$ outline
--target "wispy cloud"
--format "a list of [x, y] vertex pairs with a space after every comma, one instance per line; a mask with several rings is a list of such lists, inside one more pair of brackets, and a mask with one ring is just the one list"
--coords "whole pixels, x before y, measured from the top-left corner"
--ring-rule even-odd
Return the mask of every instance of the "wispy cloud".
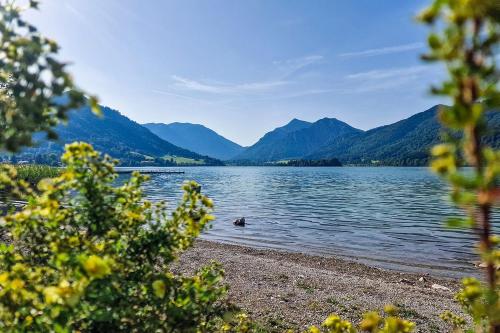
[[[420, 84], [417, 82], [427, 82], [427, 78], [431, 78], [441, 73], [435, 66], [425, 65], [414, 65], [416, 66], [386, 68], [352, 73], [339, 78], [333, 85], [317, 82], [313, 84], [299, 80], [275, 80], [237, 84], [230, 84], [209, 80], [195, 80], [175, 75], [171, 77], [173, 81], [166, 90], [155, 90], [154, 93], [213, 104], [229, 104], [243, 102], [247, 103], [298, 98], [314, 95], [333, 94], [354, 94], [394, 89], [410, 84]], [[303, 68], [322, 60], [323, 56], [310, 56], [280, 62], [279, 64], [286, 65], [296, 70]]]
[[354, 57], [367, 57], [383, 55], [392, 54], [410, 51], [420, 49], [426, 45], [423, 43], [419, 42], [417, 43], [403, 44], [401, 45], [371, 49], [353, 52], [339, 54], [340, 57], [345, 57], [349, 58]]
[[424, 78], [439, 74], [439, 70], [435, 66], [417, 65], [419, 66], [414, 66], [399, 68], [379, 69], [355, 73], [345, 76], [346, 89], [344, 89], [344, 93], [360, 93], [378, 91], [400, 87], [409, 83], [414, 84], [420, 82], [427, 82]]
[[173, 87], [185, 90], [216, 94], [241, 94], [248, 93], [267, 92], [288, 84], [289, 82], [280, 80], [276, 81], [268, 81], [237, 84], [213, 84], [194, 80], [174, 75], [171, 77], [174, 80]]
[[283, 60], [274, 61], [273, 64], [283, 73], [285, 77], [290, 76], [302, 69], [307, 67], [311, 65], [319, 63], [325, 59], [322, 55], [309, 55], [307, 56]]
[[274, 101], [291, 99], [304, 97], [308, 96], [317, 95], [328, 94], [334, 92], [339, 92], [343, 93], [343, 91], [335, 88], [322, 89], [320, 88], [312, 88], [314, 89], [302, 90], [293, 92], [289, 92], [282, 94], [267, 96], [260, 98], [252, 98], [246, 101], [247, 106], [250, 103], [255, 103], [269, 101]]
[[187, 100], [195, 101], [200, 102], [205, 102], [204, 100], [193, 97], [175, 93], [169, 91], [154, 89], [151, 91], [156, 94], [170, 96], [179, 98]]
[[282, 60], [274, 61], [273, 63], [278, 66], [280, 67], [284, 67], [287, 69], [291, 69], [296, 70], [305, 67], [323, 60], [324, 57], [320, 55], [308, 55], [310, 56], [306, 56], [297, 58]]
[[[300, 79], [292, 78], [294, 74], [300, 71], [301, 75], [305, 74], [304, 69], [314, 64], [320, 63], [325, 58], [321, 55], [308, 55], [301, 57], [274, 61], [267, 80], [254, 82], [238, 83], [228, 83], [210, 79], [201, 80], [189, 78], [178, 75], [172, 75], [170, 84], [167, 90], [162, 90], [161, 92], [165, 95], [169, 94], [176, 97], [185, 98], [193, 94], [199, 93], [208, 94], [215, 96], [241, 99], [246, 97], [251, 98], [255, 98], [259, 95], [268, 99], [270, 93], [276, 94], [273, 97], [279, 96], [290, 93], [290, 89], [296, 89], [300, 84]], [[160, 94], [160, 90], [155, 92]], [[178, 94], [180, 92], [184, 94]]]
[[380, 69], [373, 70], [362, 72], [355, 73], [347, 75], [346, 78], [353, 80], [377, 80], [388, 79], [396, 77], [406, 77], [410, 76], [413, 77], [421, 74], [429, 70], [430, 66], [420, 65], [418, 66], [413, 66], [400, 68]]

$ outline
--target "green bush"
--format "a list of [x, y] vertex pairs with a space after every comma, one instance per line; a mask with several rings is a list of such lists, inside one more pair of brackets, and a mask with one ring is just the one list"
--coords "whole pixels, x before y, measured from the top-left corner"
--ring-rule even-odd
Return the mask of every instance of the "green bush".
[[[453, 105], [440, 111], [440, 120], [448, 129], [444, 135], [448, 141], [435, 147], [432, 152], [434, 158], [430, 167], [450, 183], [452, 189], [451, 200], [467, 214], [466, 218], [451, 218], [448, 224], [453, 227], [470, 228], [475, 231], [479, 241], [477, 250], [486, 267], [486, 284], [472, 278], [463, 279], [463, 288], [456, 296], [457, 301], [463, 306], [464, 311], [472, 317], [474, 324], [467, 332], [500, 332], [500, 299], [499, 278], [497, 269], [500, 265], [499, 238], [492, 232], [492, 210], [500, 202], [500, 152], [487, 145], [484, 139], [488, 132], [485, 113], [488, 109], [497, 112], [500, 105], [500, 95], [498, 83], [499, 74], [496, 63], [498, 48], [500, 41], [500, 0], [436, 0], [419, 16], [420, 20], [434, 27], [434, 31], [427, 40], [431, 51], [423, 58], [429, 61], [439, 61], [447, 65], [449, 78], [439, 86], [432, 89], [435, 94], [446, 96], [452, 99]], [[456, 331], [461, 332], [466, 325], [464, 319], [447, 311], [441, 317], [453, 325]], [[472, 170], [464, 170], [462, 166], [470, 166]]]
[[25, 181], [31, 184], [35, 185], [41, 180], [47, 178], [53, 178], [58, 176], [62, 172], [59, 168], [46, 165], [32, 164], [28, 164], [26, 165], [17, 165], [13, 166], [16, 170], [17, 174], [17, 178]]
[[[115, 185], [114, 162], [94, 151], [88, 144], [76, 143], [68, 146], [62, 159], [67, 168], [39, 182], [37, 190], [33, 190], [30, 181], [53, 170], [0, 166], [0, 188], [7, 197], [12, 196], [29, 201], [26, 207], [1, 217], [0, 230], [2, 237], [0, 248], [0, 332], [200, 332], [214, 329], [212, 319], [220, 313], [226, 288], [221, 283], [223, 275], [217, 263], [201, 268], [194, 276], [188, 277], [172, 273], [168, 268], [180, 252], [188, 248], [210, 221], [211, 201], [202, 195], [196, 183], [186, 183], [184, 198], [171, 217], [167, 216], [164, 204], [153, 204], [143, 199], [141, 187], [146, 178], [136, 173], [120, 187]], [[96, 98], [84, 98], [85, 94], [76, 88], [63, 63], [55, 59], [59, 48], [55, 42], [46, 38], [20, 16], [22, 11], [13, 1], [0, 1], [0, 99], [0, 151], [16, 152], [32, 143], [33, 132], [45, 131], [51, 139], [55, 136], [53, 126], [66, 119], [68, 112], [88, 102], [98, 114]], [[39, 2], [31, 0], [28, 7], [37, 8]]]
[[62, 159], [66, 167], [60, 176], [42, 181], [39, 185], [40, 194], [32, 194], [27, 207], [20, 211], [2, 218], [1, 223], [11, 237], [10, 243], [0, 246], [0, 331], [5, 332], [105, 332], [195, 332], [204, 329], [220, 311], [220, 300], [227, 290], [221, 284], [223, 274], [217, 263], [204, 267], [192, 277], [184, 277], [169, 272], [169, 266], [179, 253], [187, 248], [212, 219], [210, 212], [213, 203], [200, 193], [200, 187], [192, 182], [184, 185], [185, 194], [181, 203], [169, 219], [163, 203], [153, 204], [143, 198], [141, 187], [146, 178], [136, 173], [121, 186], [113, 186], [116, 175], [113, 170], [113, 162], [107, 157], [102, 157], [87, 144], [76, 143], [68, 146]]

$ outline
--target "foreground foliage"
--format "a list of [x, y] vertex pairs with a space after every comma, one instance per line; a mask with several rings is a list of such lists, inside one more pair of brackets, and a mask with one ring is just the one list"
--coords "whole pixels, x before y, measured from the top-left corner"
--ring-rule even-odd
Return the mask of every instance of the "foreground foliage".
[[[382, 316], [376, 311], [366, 313], [358, 327], [334, 314], [327, 317], [320, 327], [312, 326], [304, 333], [354, 333], [358, 332], [381, 333], [406, 333], [413, 332], [416, 324], [402, 319], [397, 316], [398, 310], [396, 307], [389, 305], [384, 308], [385, 316]], [[266, 330], [258, 326], [254, 323], [244, 314], [238, 314], [232, 321], [228, 322], [221, 326], [222, 332], [233, 332], [237, 333], [246, 332], [256, 332], [254, 333], [266, 332]]]
[[[145, 332], [196, 332], [209, 330], [212, 318], [217, 314], [226, 288], [221, 285], [222, 272], [218, 264], [202, 267], [192, 278], [175, 274], [169, 270], [171, 262], [188, 247], [210, 221], [211, 201], [200, 194], [200, 187], [194, 183], [185, 184], [183, 200], [171, 216], [167, 216], [164, 204], [153, 204], [143, 199], [140, 187], [146, 178], [136, 173], [121, 186], [115, 186], [114, 162], [94, 151], [88, 144], [78, 143], [68, 146], [62, 160], [66, 167], [58, 177], [42, 180], [35, 192], [14, 167], [4, 166], [0, 168], [0, 187], [9, 195], [28, 200], [27, 207], [1, 217], [2, 243], [0, 247], [0, 332]], [[0, 150], [15, 152], [30, 144], [33, 132], [44, 131], [54, 138], [53, 126], [66, 119], [68, 111], [89, 102], [96, 112], [97, 103], [94, 98], [86, 99], [83, 93], [75, 88], [64, 64], [55, 59], [58, 49], [56, 43], [41, 36], [35, 28], [21, 18], [20, 9], [14, 2], [0, 0]], [[37, 1], [28, 1], [31, 7], [37, 8]]]
[[113, 163], [106, 157], [101, 157], [88, 144], [70, 144], [62, 158], [66, 167], [60, 176], [42, 181], [39, 185], [40, 194], [32, 195], [27, 207], [0, 220], [9, 233], [12, 243], [3, 245], [0, 250], [0, 330], [4, 332], [45, 331], [69, 332], [77, 330], [89, 332], [102, 331], [125, 332], [164, 331], [193, 332], [208, 325], [217, 312], [217, 301], [225, 294], [225, 289], [220, 283], [223, 276], [219, 266], [215, 264], [202, 268], [194, 277], [183, 277], [169, 272], [169, 265], [179, 252], [188, 248], [210, 220], [211, 201], [200, 194], [200, 188], [195, 182], [184, 185], [185, 194], [181, 203], [169, 219], [163, 204], [153, 204], [143, 199], [140, 187], [146, 178], [136, 173], [120, 187], [113, 186], [116, 175], [113, 171]]
[[[497, 268], [500, 264], [499, 238], [492, 233], [492, 208], [500, 202], [500, 151], [493, 148], [485, 140], [488, 130], [486, 119], [486, 109], [496, 113], [500, 104], [500, 93], [498, 89], [499, 74], [495, 62], [500, 40], [500, 0], [435, 0], [433, 4], [420, 15], [421, 20], [442, 29], [430, 35], [428, 41], [431, 51], [424, 59], [431, 61], [440, 61], [446, 64], [450, 78], [440, 86], [433, 89], [435, 94], [452, 97], [453, 107], [441, 109], [440, 120], [449, 129], [447, 142], [434, 147], [432, 168], [449, 182], [452, 187], [451, 199], [468, 214], [466, 219], [458, 218], [450, 219], [449, 224], [455, 227], [470, 227], [475, 231], [479, 240], [478, 251], [486, 267], [486, 285], [475, 279], [470, 278], [463, 280], [463, 288], [456, 297], [473, 319], [475, 327], [467, 332], [500, 332], [500, 299]], [[453, 324], [459, 332], [465, 325], [465, 321], [457, 315], [447, 312], [441, 316]], [[472, 166], [472, 170], [463, 170], [464, 165]]]
[[[55, 135], [53, 128], [60, 120], [66, 120], [68, 111], [84, 104], [84, 93], [75, 87], [71, 77], [65, 70], [65, 64], [56, 60], [55, 56], [59, 49], [57, 43], [41, 35], [34, 26], [22, 19], [20, 15], [21, 8], [13, 1], [1, 0], [0, 7], [0, 149], [6, 149], [10, 151], [17, 151], [22, 146], [32, 145], [32, 133], [44, 130], [53, 139]], [[90, 104], [97, 113], [97, 102], [95, 98], [89, 98]], [[33, 8], [38, 8], [38, 1], [31, 0], [28, 5]], [[66, 95], [64, 99], [55, 97]]]

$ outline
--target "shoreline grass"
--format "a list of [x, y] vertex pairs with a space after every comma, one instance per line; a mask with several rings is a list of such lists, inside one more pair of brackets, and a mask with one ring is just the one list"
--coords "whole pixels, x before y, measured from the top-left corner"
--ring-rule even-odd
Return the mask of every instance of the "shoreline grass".
[[36, 164], [31, 164], [17, 165], [7, 164], [13, 166], [16, 170], [18, 174], [18, 178], [26, 181], [32, 184], [37, 184], [41, 180], [47, 178], [52, 178], [56, 177], [60, 174], [61, 170], [60, 168], [46, 165]]

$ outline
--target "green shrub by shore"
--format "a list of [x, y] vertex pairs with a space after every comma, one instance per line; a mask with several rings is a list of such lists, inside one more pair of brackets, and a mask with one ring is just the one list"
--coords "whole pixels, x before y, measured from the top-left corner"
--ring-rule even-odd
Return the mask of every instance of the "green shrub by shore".
[[[44, 165], [34, 164], [27, 164], [23, 165], [12, 165], [16, 170], [18, 179], [26, 181], [31, 184], [37, 184], [40, 180], [48, 178], [53, 178], [59, 176], [61, 173], [61, 169], [56, 167]], [[0, 166], [4, 166], [1, 163]]]

